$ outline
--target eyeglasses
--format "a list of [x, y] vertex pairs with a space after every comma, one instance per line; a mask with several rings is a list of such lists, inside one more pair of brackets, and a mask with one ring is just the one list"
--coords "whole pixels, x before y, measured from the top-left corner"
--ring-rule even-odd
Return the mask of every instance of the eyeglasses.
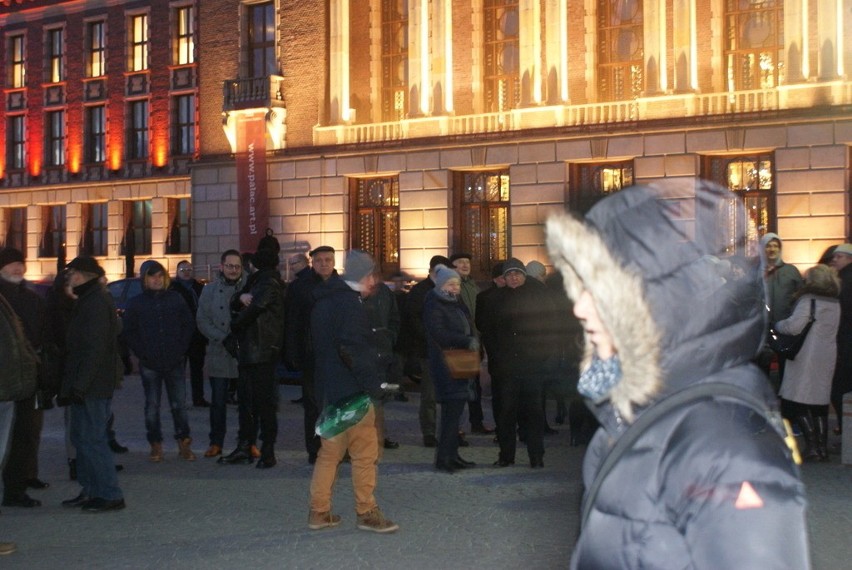
[[177, 270], [180, 272], [192, 272], [193, 270], [193, 268], [189, 267], [190, 268], [184, 267]]
[[225, 269], [232, 270], [238, 270], [242, 268], [243, 267], [239, 264], [224, 264], [221, 266]]

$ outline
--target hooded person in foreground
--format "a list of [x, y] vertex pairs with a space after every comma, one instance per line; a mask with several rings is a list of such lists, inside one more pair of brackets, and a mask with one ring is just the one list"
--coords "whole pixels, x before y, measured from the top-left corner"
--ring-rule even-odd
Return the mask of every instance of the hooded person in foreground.
[[[699, 181], [692, 187], [659, 186], [630, 188], [602, 201], [582, 221], [565, 215], [547, 221], [547, 242], [554, 265], [564, 275], [566, 291], [585, 330], [585, 352], [579, 389], [602, 425], [588, 447], [583, 469], [588, 511], [571, 562], [572, 568], [809, 568], [804, 489], [791, 453], [776, 425], [777, 403], [765, 376], [750, 362], [763, 342], [765, 325], [761, 279], [755, 272], [738, 279], [720, 273], [718, 260], [727, 244], [744, 245], [744, 235], [720, 236], [718, 219], [731, 207], [742, 208], [726, 191]], [[753, 404], [740, 397], [712, 395], [681, 404], [655, 419], [614, 463], [593, 498], [589, 494], [608, 453], [643, 415], [650, 417], [674, 394], [710, 383], [744, 390]]]

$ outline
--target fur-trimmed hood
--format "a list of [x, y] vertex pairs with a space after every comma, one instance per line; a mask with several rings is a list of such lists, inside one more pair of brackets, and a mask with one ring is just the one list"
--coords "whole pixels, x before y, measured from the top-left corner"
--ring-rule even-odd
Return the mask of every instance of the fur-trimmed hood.
[[[720, 227], [727, 219], [743, 219], [742, 202], [731, 199], [730, 192], [706, 182], [691, 180], [687, 183], [631, 187], [598, 203], [583, 220], [565, 214], [552, 217], [547, 223], [547, 242], [552, 263], [563, 274], [567, 295], [575, 301], [584, 289], [590, 292], [604, 325], [611, 334], [622, 364], [623, 378], [610, 392], [607, 399], [628, 423], [641, 409], [668, 394], [720, 371], [749, 362], [760, 347], [765, 326], [762, 285], [757, 270], [738, 280], [724, 270], [729, 264], [719, 264], [719, 259], [729, 254], [728, 250], [744, 243], [745, 235], [723, 236]], [[593, 350], [587, 339], [583, 367], [587, 366]], [[740, 210], [734, 218], [732, 208]]]

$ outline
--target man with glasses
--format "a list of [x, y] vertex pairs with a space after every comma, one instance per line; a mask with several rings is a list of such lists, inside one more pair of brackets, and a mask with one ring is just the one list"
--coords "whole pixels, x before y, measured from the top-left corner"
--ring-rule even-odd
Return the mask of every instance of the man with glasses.
[[[198, 328], [207, 340], [206, 362], [211, 391], [209, 447], [203, 457], [216, 457], [221, 455], [226, 431], [226, 405], [229, 382], [236, 382], [239, 375], [237, 359], [228, 352], [223, 343], [230, 333], [231, 317], [229, 306], [232, 296], [242, 288], [245, 283], [241, 255], [237, 250], [230, 249], [221, 254], [221, 263], [219, 276], [204, 287], [199, 299], [196, 320]], [[240, 398], [239, 414], [251, 413], [250, 408], [244, 409], [248, 403], [245, 398]]]
[[[204, 398], [204, 382], [203, 373], [207, 340], [200, 330], [196, 328], [186, 355], [190, 365], [190, 381], [193, 407], [209, 407], [210, 403]], [[189, 261], [184, 260], [178, 263], [175, 279], [169, 287], [182, 295], [194, 318], [196, 316], [199, 301], [204, 285], [194, 278], [194, 268]]]

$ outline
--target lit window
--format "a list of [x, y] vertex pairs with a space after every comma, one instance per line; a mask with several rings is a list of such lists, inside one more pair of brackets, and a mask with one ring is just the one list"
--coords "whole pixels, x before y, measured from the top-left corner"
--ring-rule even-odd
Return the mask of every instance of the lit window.
[[382, 107], [383, 121], [398, 121], [403, 119], [407, 113], [406, 100], [408, 77], [408, 6], [406, 0], [383, 0], [382, 5]]
[[186, 6], [175, 9], [175, 47], [174, 62], [179, 65], [190, 64], [195, 61], [195, 32], [194, 9], [190, 6]]
[[372, 255], [379, 265], [379, 269], [382, 274], [389, 274], [399, 269], [399, 181], [397, 176], [390, 177], [350, 179], [350, 195], [352, 202], [352, 247], [366, 251]]
[[597, 13], [598, 96], [600, 101], [612, 101], [633, 99], [641, 96], [644, 87], [643, 72], [644, 65], [643, 46], [643, 7], [642, 0], [626, 0], [615, 2], [608, 0], [597, 0]]
[[19, 208], [9, 208], [5, 210], [6, 228], [4, 243], [4, 247], [11, 247], [26, 253], [27, 216], [26, 214], [27, 210], [24, 206]]
[[92, 256], [105, 256], [108, 252], [107, 248], [108, 244], [108, 203], [92, 203], [83, 205], [84, 229], [82, 248], [81, 253]]
[[21, 88], [25, 87], [26, 77], [26, 65], [25, 36], [21, 35], [16, 35], [9, 38], [8, 51], [9, 56], [8, 61], [8, 83], [10, 88]]
[[478, 172], [454, 172], [453, 177], [453, 186], [455, 221], [455, 231], [453, 241], [454, 251], [464, 251], [472, 254], [472, 270], [474, 277], [483, 278], [490, 276], [491, 267], [498, 261], [507, 259], [511, 250], [510, 221], [510, 179], [508, 170]]
[[783, 2], [779, 0], [765, 0], [745, 2], [734, 0], [725, 0], [725, 46], [727, 89], [731, 91], [773, 88], [778, 85], [779, 65], [783, 47]]
[[60, 253], [64, 251], [66, 235], [66, 205], [58, 205], [56, 206], [45, 206], [42, 210], [42, 217], [43, 229], [41, 243], [39, 247], [39, 257], [60, 257]]
[[142, 100], [138, 101], [133, 101], [129, 103], [127, 138], [127, 159], [131, 160], [147, 158], [149, 153], [149, 134], [148, 125], [149, 117], [147, 100]]
[[[705, 157], [703, 161], [701, 177], [727, 188], [732, 192], [731, 207], [719, 214], [719, 219], [715, 221], [725, 242], [723, 248], [729, 254], [759, 255], [759, 240], [766, 233], [774, 230], [775, 223], [774, 208], [775, 187], [774, 182], [774, 159], [772, 154], [725, 157]], [[746, 244], [740, 244], [734, 240], [736, 235], [746, 235]], [[741, 200], [745, 206], [744, 210], [733, 207], [735, 200]]]
[[274, 2], [266, 2], [248, 6], [248, 45], [249, 77], [264, 77], [278, 74], [278, 65], [275, 53], [275, 13]]
[[65, 112], [61, 110], [46, 113], [45, 138], [45, 164], [48, 166], [61, 166], [65, 164], [65, 140], [66, 136], [65, 117]]
[[152, 200], [141, 200], [139, 201], [126, 201], [124, 209], [125, 230], [122, 244], [121, 255], [150, 255], [152, 242]]
[[101, 21], [87, 23], [86, 31], [87, 65], [87, 73], [88, 77], [99, 77], [105, 75], [106, 71], [106, 49], [105, 22]]
[[172, 154], [177, 155], [192, 155], [195, 151], [196, 118], [195, 99], [195, 95], [182, 95], [174, 97], [173, 120]]
[[105, 162], [106, 158], [106, 129], [105, 106], [101, 105], [85, 108], [85, 154], [84, 159], [87, 164], [99, 164]]
[[519, 49], [519, 13], [518, 0], [485, 0], [484, 11], [484, 24], [485, 38], [484, 55], [485, 75], [484, 79], [486, 110], [490, 112], [505, 111], [516, 107], [520, 100]]
[[570, 176], [571, 185], [570, 190], [570, 205], [572, 210], [584, 214], [599, 200], [611, 194], [633, 185], [634, 179], [632, 161], [613, 163], [593, 163], [573, 164]]
[[128, 52], [129, 57], [128, 66], [128, 71], [142, 71], [148, 69], [148, 52], [149, 48], [148, 31], [148, 16], [144, 14], [131, 16], [129, 19], [128, 26], [129, 31], [128, 36], [129, 47]]
[[7, 140], [6, 146], [7, 154], [7, 166], [11, 169], [21, 169], [25, 168], [26, 160], [26, 139], [25, 118], [22, 114], [8, 117], [6, 134]]
[[190, 203], [190, 199], [169, 199], [168, 204], [169, 228], [169, 236], [166, 245], [166, 254], [186, 254], [191, 253], [191, 226]]
[[46, 30], [46, 42], [45, 51], [47, 58], [47, 82], [54, 83], [63, 81], [65, 73], [64, 66], [64, 29], [60, 28]]

